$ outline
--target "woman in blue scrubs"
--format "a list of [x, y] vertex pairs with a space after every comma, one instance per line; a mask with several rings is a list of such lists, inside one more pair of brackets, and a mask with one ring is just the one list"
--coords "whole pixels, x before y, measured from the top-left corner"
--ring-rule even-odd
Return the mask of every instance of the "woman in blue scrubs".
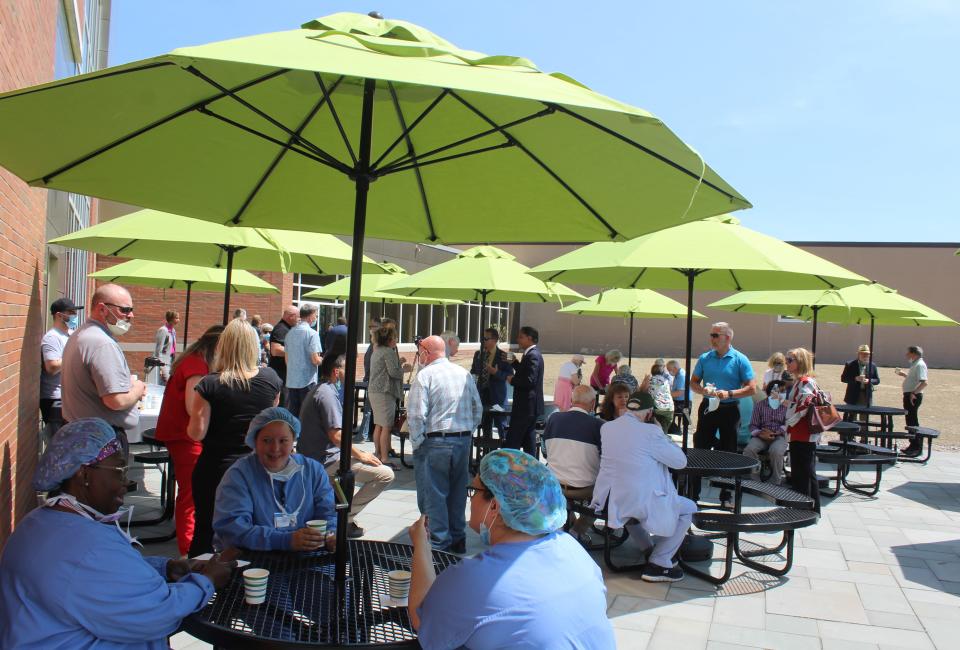
[[565, 499], [553, 473], [535, 458], [519, 450], [503, 449], [486, 454], [481, 462], [479, 472], [468, 489], [470, 524], [489, 548], [477, 556], [448, 567], [439, 576], [435, 574], [425, 516], [409, 529], [414, 548], [408, 611], [422, 647], [427, 650], [461, 648], [477, 650], [491, 648], [585, 649], [610, 649], [616, 647], [612, 627], [606, 615], [606, 591], [599, 568], [574, 538], [560, 530], [567, 517]]
[[[278, 550], [311, 551], [324, 547], [333, 551], [335, 544], [336, 516], [332, 487], [323, 466], [312, 458], [292, 453], [301, 429], [300, 421], [283, 407], [271, 407], [263, 410], [251, 421], [245, 442], [254, 452], [236, 461], [227, 471], [217, 489], [213, 525], [218, 542], [224, 547], [236, 547], [253, 550]], [[326, 535], [306, 526], [306, 521], [324, 518], [327, 522]]]
[[102, 418], [88, 418], [72, 422], [62, 427], [39, 461], [33, 487], [49, 493], [45, 506], [32, 511], [18, 524], [0, 556], [0, 648], [134, 648], [153, 649], [168, 648], [167, 637], [177, 630], [182, 618], [202, 608], [229, 579], [232, 566], [215, 558], [205, 564], [143, 556], [131, 546], [131, 538], [116, 525], [126, 488], [124, 457], [114, 431]]

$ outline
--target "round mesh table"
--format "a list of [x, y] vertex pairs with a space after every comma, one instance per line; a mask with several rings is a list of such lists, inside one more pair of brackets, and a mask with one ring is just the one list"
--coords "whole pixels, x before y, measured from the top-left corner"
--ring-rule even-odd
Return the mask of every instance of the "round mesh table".
[[835, 405], [838, 412], [854, 415], [864, 415], [869, 416], [874, 415], [880, 417], [880, 431], [894, 431], [893, 417], [897, 416], [902, 416], [906, 415], [906, 410], [897, 407], [893, 407], [840, 404]]
[[[244, 552], [242, 559], [251, 562], [250, 567], [270, 570], [266, 602], [259, 605], [246, 605], [241, 571], [236, 571], [231, 580], [202, 610], [184, 619], [182, 629], [199, 639], [215, 645], [233, 648], [298, 648], [322, 646], [420, 648], [410, 624], [406, 607], [387, 607], [387, 572], [398, 569], [411, 570], [412, 547], [404, 544], [358, 540], [350, 540], [348, 574], [341, 607], [334, 578], [334, 555], [323, 551], [311, 553], [279, 552]], [[460, 560], [456, 555], [434, 551], [434, 564], [437, 574]]]
[[676, 474], [697, 477], [727, 477], [736, 478], [749, 474], [759, 467], [759, 462], [738, 453], [717, 450], [688, 448], [685, 452], [687, 456], [687, 467], [671, 471]]

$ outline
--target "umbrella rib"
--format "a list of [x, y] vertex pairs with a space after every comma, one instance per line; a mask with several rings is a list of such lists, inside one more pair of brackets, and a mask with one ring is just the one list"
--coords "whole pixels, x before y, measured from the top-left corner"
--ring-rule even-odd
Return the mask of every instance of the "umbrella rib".
[[371, 165], [371, 169], [377, 169], [379, 165], [393, 150], [398, 145], [405, 139], [440, 102], [449, 93], [449, 89], [444, 88], [440, 94], [424, 109], [405, 130], [391, 144]]
[[[235, 224], [239, 224], [241, 217], [257, 195], [273, 172], [291, 148], [294, 139], [292, 137], [287, 140], [286, 146], [278, 152], [274, 159], [257, 182], [239, 209], [231, 220]], [[324, 94], [311, 111], [310, 110], [296, 130], [298, 136], [314, 117], [328, 98], [326, 91], [324, 89]], [[334, 90], [343, 78], [342, 76], [334, 86]]]
[[442, 157], [432, 160], [421, 162], [412, 162], [406, 165], [391, 168], [386, 171], [382, 171], [378, 172], [377, 176], [384, 176], [395, 173], [407, 171], [413, 169], [415, 170], [424, 167], [461, 158], [489, 152], [510, 147], [516, 146], [516, 143], [508, 141], [487, 147]]
[[745, 201], [741, 198], [721, 188], [702, 177], [701, 173], [696, 173], [684, 167], [678, 163], [655, 151], [630, 139], [623, 135], [588, 118], [557, 104], [549, 104], [559, 111], [595, 128], [640, 150], [672, 167], [703, 184], [726, 196], [732, 201]]
[[[71, 162], [29, 183], [34, 184], [39, 180], [46, 184], [55, 177], [108, 151], [137, 137], [201, 107], [207, 103], [224, 97], [228, 93], [222, 92], [194, 103], [167, 116], [140, 128]], [[245, 89], [274, 78], [288, 71], [283, 69], [274, 71], [256, 79], [246, 82], [232, 89], [235, 92]]]
[[606, 227], [612, 240], [621, 234], [609, 224], [588, 202], [554, 171], [534, 154], [511, 134], [504, 132], [494, 121], [455, 92], [451, 92], [452, 96], [482, 119], [502, 133], [506, 137], [511, 140], [533, 161], [549, 175], [596, 219]]
[[[381, 173], [388, 173], [401, 165], [408, 169], [407, 163], [412, 160], [415, 164], [420, 160], [437, 154], [498, 132], [504, 136], [503, 130], [553, 113], [554, 111], [547, 109], [518, 119], [498, 127], [491, 128], [446, 145], [442, 146], [416, 156], [404, 155], [390, 162], [381, 169]], [[505, 135], [508, 143], [513, 143], [513, 137]]]
[[308, 260], [314, 267], [318, 275], [323, 275], [323, 270], [321, 266], [316, 262], [312, 256], [308, 254], [306, 257]]
[[236, 91], [229, 90], [193, 66], [189, 66], [185, 69], [215, 88], [224, 92], [233, 100], [264, 119], [290, 136], [319, 156], [326, 159], [331, 163], [338, 164], [346, 168], [347, 166], [330, 154], [310, 141], [296, 134], [288, 127], [248, 101], [238, 96]]
[[214, 112], [205, 107], [197, 109], [200, 113], [221, 121], [262, 139], [305, 157], [311, 160], [322, 164], [346, 174], [351, 173], [352, 170], [338, 161], [331, 162], [308, 151], [291, 146], [279, 140], [238, 122]]
[[124, 250], [138, 241], [138, 239], [131, 239], [121, 247], [112, 253], [110, 253], [110, 256], [118, 256]]
[[48, 86], [37, 88], [28, 88], [21, 92], [16, 92], [0, 99], [0, 101], [17, 97], [22, 97], [33, 94], [48, 91], [61, 89], [65, 87], [103, 79], [116, 76], [153, 69], [158, 67], [173, 66], [178, 65], [170, 61], [164, 61], [162, 62], [156, 62], [139, 67], [109, 72], [102, 74], [93, 75], [75, 79], [67, 80], [52, 86]]
[[[430, 207], [419, 166], [414, 171], [416, 181], [419, 191], [429, 232], [428, 241], [437, 241], [437, 236]], [[388, 82], [388, 88], [400, 123], [405, 137], [408, 154], [412, 159], [416, 159], [415, 151], [398, 99], [395, 87], [392, 83]]]
[[734, 282], [737, 291], [742, 291], [742, 288], [737, 277], [732, 269], [728, 269], [728, 271], [730, 275]]
[[314, 74], [331, 114], [340, 133], [342, 139], [354, 166], [356, 165], [358, 161], [344, 129], [338, 114], [333, 103], [332, 95], [343, 80], [345, 76], [341, 75], [334, 85], [328, 91], [319, 72], [314, 72]]
[[633, 281], [630, 286], [634, 288], [636, 288], [636, 283], [640, 281], [640, 280], [646, 272], [648, 268], [649, 267], [644, 267]]
[[815, 277], [819, 279], [825, 283], [826, 284], [832, 289], [837, 289], [838, 287], [820, 275], [815, 275]]

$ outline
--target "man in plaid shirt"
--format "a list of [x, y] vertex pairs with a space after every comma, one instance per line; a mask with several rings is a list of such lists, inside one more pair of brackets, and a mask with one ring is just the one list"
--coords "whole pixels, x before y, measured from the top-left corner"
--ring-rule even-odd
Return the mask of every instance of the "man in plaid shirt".
[[431, 336], [420, 342], [418, 353], [421, 368], [411, 386], [407, 400], [407, 421], [413, 450], [418, 507], [422, 514], [427, 514], [432, 548], [459, 553], [465, 553], [465, 511], [469, 461], [472, 433], [479, 425], [482, 414], [481, 401], [473, 378], [464, 368], [449, 362], [445, 355], [444, 340], [437, 336]]
[[[755, 404], [750, 424], [751, 438], [743, 452], [748, 457], [758, 459], [759, 452], [766, 451], [772, 468], [771, 480], [776, 484], [782, 484], [784, 480], [784, 456], [789, 446], [786, 434], [786, 407], [782, 404], [781, 395], [785, 393], [785, 383], [779, 380], [772, 380], [765, 388], [767, 399]], [[754, 480], [759, 480], [759, 470], [750, 477]]]

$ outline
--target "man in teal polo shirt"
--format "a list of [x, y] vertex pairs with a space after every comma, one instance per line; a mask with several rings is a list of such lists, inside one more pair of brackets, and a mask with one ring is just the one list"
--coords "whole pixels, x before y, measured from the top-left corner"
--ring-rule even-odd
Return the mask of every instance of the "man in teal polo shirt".
[[[694, 447], [700, 449], [715, 449], [733, 452], [737, 452], [737, 435], [740, 417], [738, 399], [754, 395], [756, 384], [753, 370], [748, 358], [730, 345], [735, 334], [727, 322], [718, 322], [711, 325], [710, 340], [711, 350], [700, 355], [690, 380], [690, 389], [694, 392], [705, 396], [698, 410], [698, 418], [694, 439]], [[689, 497], [695, 501], [699, 501], [700, 479], [692, 479]], [[721, 507], [733, 507], [729, 491], [723, 490], [720, 495]], [[719, 442], [714, 436], [719, 429]]]

